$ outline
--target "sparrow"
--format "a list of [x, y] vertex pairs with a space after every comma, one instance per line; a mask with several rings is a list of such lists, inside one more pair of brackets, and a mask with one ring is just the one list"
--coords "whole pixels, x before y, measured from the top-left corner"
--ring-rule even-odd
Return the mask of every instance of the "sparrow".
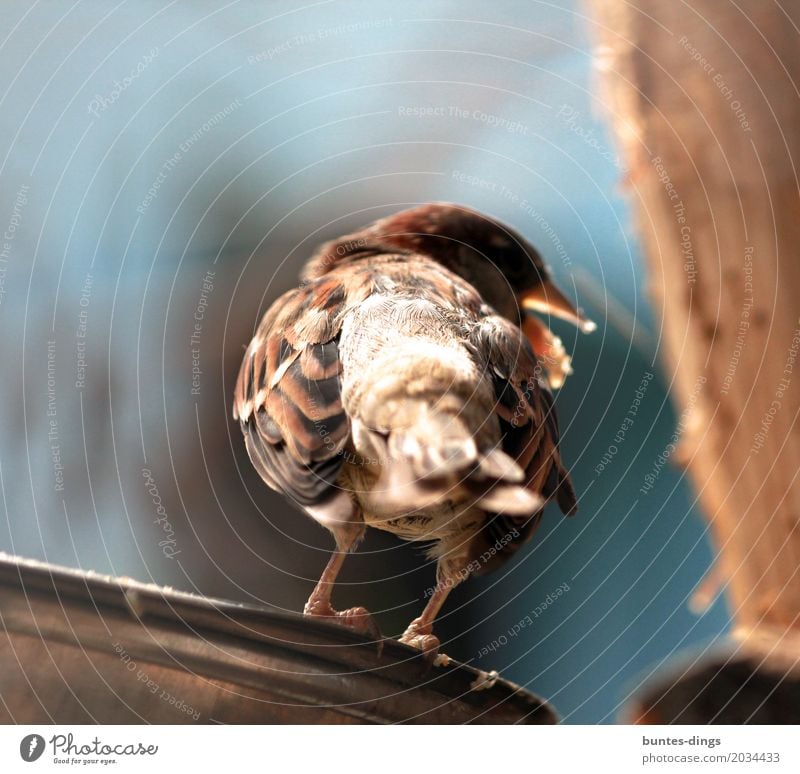
[[379, 220], [360, 231], [323, 244], [306, 263], [299, 286], [280, 297], [263, 316], [243, 358], [235, 389], [232, 417], [240, 423], [249, 457], [263, 480], [331, 532], [337, 546], [305, 606], [305, 615], [332, 619], [378, 637], [377, 628], [363, 606], [337, 611], [331, 601], [334, 584], [347, 554], [355, 549], [368, 527], [388, 531], [405, 540], [427, 542], [429, 557], [437, 562], [436, 582], [421, 613], [399, 640], [430, 655], [440, 648], [432, 626], [451, 589], [471, 575], [494, 570], [514, 555], [540, 524], [544, 506], [553, 499], [566, 516], [576, 513], [576, 495], [559, 452], [559, 430], [551, 388], [560, 386], [572, 367], [564, 346], [537, 313], [563, 318], [587, 332], [595, 328], [554, 285], [540, 254], [514, 230], [479, 212], [454, 204], [432, 202]]

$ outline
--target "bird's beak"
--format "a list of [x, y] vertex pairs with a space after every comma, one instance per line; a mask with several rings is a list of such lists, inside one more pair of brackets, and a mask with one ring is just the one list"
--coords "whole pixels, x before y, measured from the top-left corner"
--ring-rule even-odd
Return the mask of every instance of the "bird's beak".
[[520, 308], [526, 311], [532, 311], [551, 315], [571, 322], [579, 328], [582, 332], [587, 333], [594, 331], [597, 327], [595, 323], [584, 316], [581, 311], [576, 309], [557, 287], [548, 279], [535, 288], [524, 292], [518, 299]]
[[[532, 314], [527, 314], [522, 323], [522, 328], [534, 351], [547, 372], [549, 384], [554, 389], [562, 385], [566, 376], [572, 373], [571, 360], [560, 339], [553, 333], [545, 322]], [[524, 311], [548, 314], [571, 322], [584, 332], [590, 332], [596, 329], [596, 325], [573, 306], [563, 294], [549, 280], [545, 281], [535, 289], [522, 293], [518, 298], [519, 307]]]

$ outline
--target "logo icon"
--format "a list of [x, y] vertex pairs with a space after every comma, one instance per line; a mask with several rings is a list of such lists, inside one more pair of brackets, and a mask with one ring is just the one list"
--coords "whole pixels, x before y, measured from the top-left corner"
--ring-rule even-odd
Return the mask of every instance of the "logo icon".
[[24, 737], [20, 744], [20, 754], [23, 760], [27, 762], [37, 761], [44, 751], [45, 747], [45, 740], [40, 734], [31, 734]]

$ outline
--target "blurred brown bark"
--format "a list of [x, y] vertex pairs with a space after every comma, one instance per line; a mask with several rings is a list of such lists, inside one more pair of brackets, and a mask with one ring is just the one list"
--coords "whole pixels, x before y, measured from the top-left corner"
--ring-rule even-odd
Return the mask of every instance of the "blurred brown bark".
[[626, 180], [649, 265], [650, 291], [663, 315], [661, 347], [672, 394], [684, 421], [678, 459], [687, 469], [711, 526], [720, 577], [725, 582], [734, 619], [741, 634], [770, 631], [777, 642], [800, 625], [800, 437], [797, 418], [800, 407], [800, 218], [800, 3], [705, 0], [685, 2], [590, 0], [603, 112], [609, 117], [630, 171]]

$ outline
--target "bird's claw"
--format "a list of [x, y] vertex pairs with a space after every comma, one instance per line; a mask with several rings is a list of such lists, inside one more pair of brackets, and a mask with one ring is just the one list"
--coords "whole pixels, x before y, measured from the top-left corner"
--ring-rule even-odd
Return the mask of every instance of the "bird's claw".
[[422, 653], [425, 660], [432, 664], [436, 663], [439, 656], [440, 639], [431, 633], [431, 627], [418, 625], [413, 621], [404, 634], [400, 637], [399, 642], [418, 650]]
[[353, 607], [338, 612], [329, 606], [313, 605], [307, 605], [303, 614], [313, 617], [322, 618], [338, 622], [378, 642], [384, 640], [380, 630], [370, 613], [363, 606]]
[[347, 626], [375, 640], [382, 640], [383, 638], [379, 628], [375, 622], [371, 614], [363, 606], [359, 606], [336, 612], [334, 616]]

